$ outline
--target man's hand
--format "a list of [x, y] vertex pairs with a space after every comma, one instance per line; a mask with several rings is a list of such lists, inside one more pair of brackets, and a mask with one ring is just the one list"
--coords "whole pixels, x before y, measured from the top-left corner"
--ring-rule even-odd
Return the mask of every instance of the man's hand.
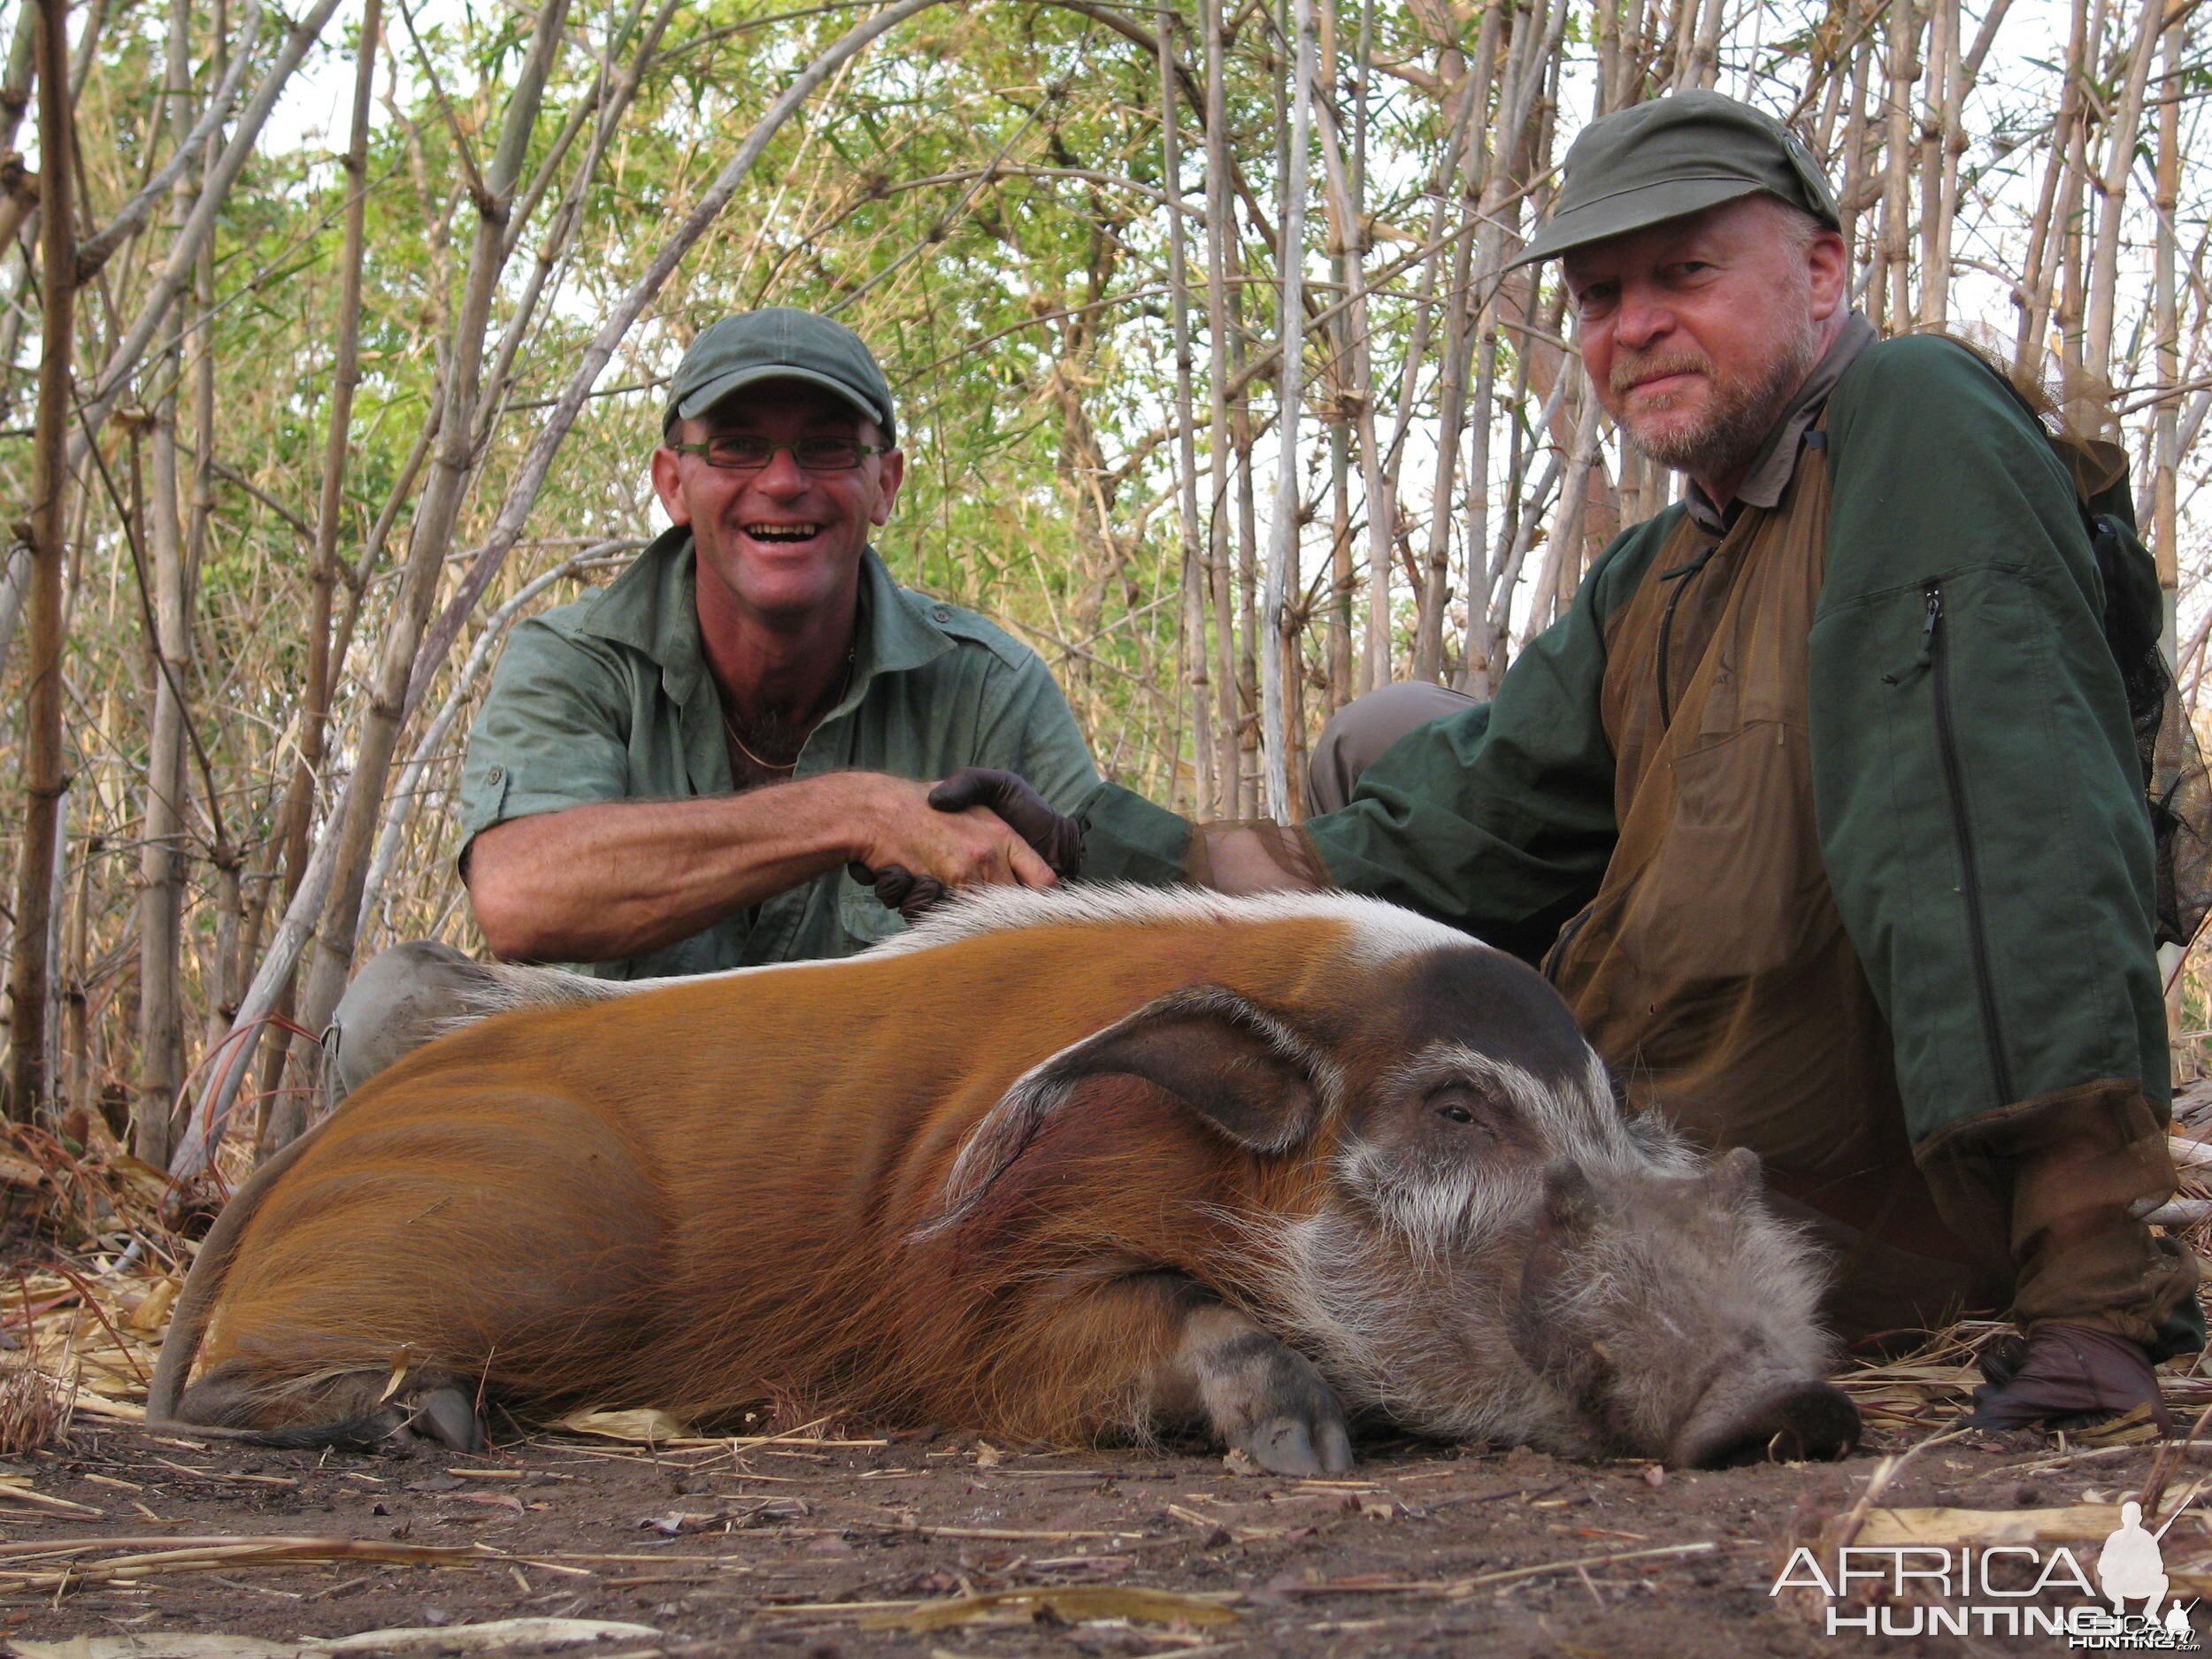
[[1974, 1392], [1975, 1410], [1963, 1420], [1967, 1426], [1999, 1431], [2036, 1426], [2055, 1430], [2088, 1426], [2147, 1404], [2162, 1433], [2174, 1433], [2176, 1425], [2163, 1404], [2147, 1351], [2132, 1340], [2083, 1325], [2055, 1322], [2038, 1325], [2025, 1340], [2006, 1339], [1985, 1350], [1981, 1363], [1987, 1381]]
[[974, 801], [947, 806], [937, 801], [938, 793], [919, 783], [884, 777], [855, 847], [850, 872], [856, 880], [874, 887], [879, 899], [914, 919], [916, 895], [924, 895], [921, 909], [951, 889], [971, 886], [1015, 884], [1038, 888], [1056, 884], [1055, 869], [1002, 818]]
[[1048, 864], [1060, 880], [1071, 879], [1079, 873], [1082, 854], [1081, 827], [1072, 819], [1058, 812], [1020, 774], [1000, 769], [963, 766], [930, 790], [929, 805], [943, 812], [962, 812], [979, 806], [988, 810], [1012, 828]]
[[[1075, 821], [1059, 813], [1018, 774], [999, 769], [969, 767], [958, 769], [927, 792], [927, 804], [936, 811], [988, 820], [994, 817], [1018, 834], [1030, 851], [1045, 863], [1055, 878], [1067, 880], [1079, 871], [1082, 833]], [[918, 921], [942, 901], [956, 884], [895, 863], [874, 865], [857, 860], [848, 867], [853, 880], [872, 887], [880, 903], [899, 911], [910, 924]], [[1025, 886], [1050, 885], [1025, 879]]]

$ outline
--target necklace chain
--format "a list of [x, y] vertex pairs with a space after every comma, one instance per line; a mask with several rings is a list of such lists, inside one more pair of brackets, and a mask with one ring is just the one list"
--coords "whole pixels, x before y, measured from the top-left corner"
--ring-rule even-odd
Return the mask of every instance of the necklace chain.
[[[754, 752], [740, 734], [726, 703], [718, 696], [718, 708], [725, 731], [731, 741], [746, 758], [764, 772], [795, 772], [798, 756], [785, 763], [771, 763]], [[849, 649], [842, 677], [829, 705], [833, 709], [841, 703], [850, 685], [857, 640]], [[810, 725], [799, 739], [801, 749], [813, 728]]]
[[721, 714], [723, 726], [731, 741], [746, 758], [761, 770], [770, 772], [792, 772], [795, 770], [797, 757], [788, 763], [771, 763], [757, 755], [743, 741], [731, 719], [727, 709], [723, 709]]

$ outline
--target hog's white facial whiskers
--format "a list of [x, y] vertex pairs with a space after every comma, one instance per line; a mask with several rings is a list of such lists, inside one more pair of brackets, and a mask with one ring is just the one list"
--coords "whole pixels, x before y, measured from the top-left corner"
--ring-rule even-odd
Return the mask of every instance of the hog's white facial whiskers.
[[1469, 1297], [1496, 1290], [1455, 1274], [1440, 1256], [1408, 1257], [1400, 1240], [1382, 1237], [1340, 1215], [1325, 1213], [1282, 1225], [1268, 1252], [1267, 1291], [1348, 1401], [1427, 1432], [1448, 1437], [1526, 1441], [1561, 1449], [1594, 1449], [1554, 1394], [1534, 1377], [1505, 1340], [1502, 1306], [1472, 1304]]

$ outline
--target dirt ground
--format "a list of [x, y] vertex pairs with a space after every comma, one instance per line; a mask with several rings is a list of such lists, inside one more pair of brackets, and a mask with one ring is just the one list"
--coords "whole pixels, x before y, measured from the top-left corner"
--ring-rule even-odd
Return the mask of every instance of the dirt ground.
[[[1353, 1479], [1302, 1481], [1240, 1471], [1216, 1455], [1002, 1448], [967, 1435], [640, 1445], [576, 1436], [539, 1438], [480, 1457], [288, 1453], [79, 1417], [67, 1443], [0, 1467], [0, 1633], [14, 1643], [188, 1632], [284, 1639], [530, 1617], [611, 1621], [636, 1628], [576, 1650], [622, 1655], [766, 1653], [840, 1659], [846, 1655], [1443, 1655], [1606, 1656], [2055, 1652], [2067, 1645], [2053, 1637], [1892, 1640], [1826, 1635], [1815, 1609], [1767, 1592], [1793, 1547], [1832, 1529], [1924, 1428], [1871, 1430], [1869, 1445], [1845, 1463], [1694, 1473], [1397, 1441], [1366, 1445]], [[2151, 1449], [1964, 1439], [1924, 1445], [1878, 1492], [1882, 1505], [2008, 1510], [2118, 1502], [2146, 1482]], [[2200, 1515], [2166, 1541], [2167, 1568], [2178, 1573], [2212, 1554]], [[306, 1540], [295, 1559], [242, 1559], [242, 1539]], [[2166, 1508], [2181, 1508], [2207, 1464], [2173, 1463]], [[153, 1563], [133, 1581], [102, 1565], [131, 1555]], [[535, 1650], [525, 1635], [492, 1638], [495, 1652]]]
[[[985, 1442], [972, 1432], [878, 1438], [866, 1426], [827, 1424], [708, 1440], [632, 1416], [505, 1442], [484, 1456], [289, 1453], [135, 1423], [191, 1247], [164, 1221], [165, 1178], [107, 1147], [87, 1155], [57, 1144], [0, 1148], [0, 1443], [42, 1448], [0, 1458], [0, 1647], [36, 1659], [288, 1659], [311, 1653], [534, 1653], [562, 1635], [609, 1659], [761, 1654], [806, 1659], [1218, 1655], [1250, 1659], [1437, 1655], [1571, 1659], [2065, 1653], [2065, 1637], [1830, 1635], [1827, 1618], [1883, 1599], [1898, 1628], [1957, 1606], [1959, 1596], [1918, 1586], [1839, 1601], [1770, 1587], [1800, 1544], [1832, 1567], [1843, 1543], [2032, 1543], [2094, 1559], [2125, 1498], [2143, 1498], [2177, 1595], [2212, 1610], [2212, 1363], [2199, 1357], [2162, 1373], [2165, 1400], [2193, 1440], [2154, 1450], [2143, 1424], [2082, 1439], [1963, 1437], [1951, 1431], [1994, 1325], [1962, 1321], [1911, 1354], [1855, 1357], [1839, 1378], [1868, 1424], [1861, 1450], [1842, 1463], [1693, 1472], [1394, 1440], [1365, 1440], [1352, 1479], [1296, 1481], [1196, 1449], [1072, 1451]], [[2029, 1602], [2085, 1611], [2091, 1596], [2059, 1587]], [[2212, 1256], [2211, 1221], [2188, 1234], [2200, 1256]]]

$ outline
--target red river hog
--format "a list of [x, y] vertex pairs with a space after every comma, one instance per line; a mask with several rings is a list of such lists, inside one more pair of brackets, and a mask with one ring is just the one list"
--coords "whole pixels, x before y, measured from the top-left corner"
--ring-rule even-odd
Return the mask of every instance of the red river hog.
[[657, 1406], [701, 1424], [759, 1407], [1066, 1442], [1201, 1433], [1286, 1474], [1348, 1467], [1348, 1415], [1441, 1437], [1696, 1465], [1843, 1455], [1859, 1431], [1816, 1316], [1822, 1273], [1808, 1245], [1767, 1210], [1754, 1156], [1699, 1156], [1662, 1123], [1622, 1113], [1604, 1070], [1547, 983], [1517, 959], [1406, 911], [1341, 894], [1256, 897], [1079, 887], [975, 896], [864, 956], [625, 987], [540, 970], [488, 967], [457, 1029], [393, 1064], [243, 1185], [201, 1248], [157, 1364], [149, 1415], [306, 1445], [426, 1436], [473, 1450], [489, 1405], [532, 1417], [586, 1406]]

